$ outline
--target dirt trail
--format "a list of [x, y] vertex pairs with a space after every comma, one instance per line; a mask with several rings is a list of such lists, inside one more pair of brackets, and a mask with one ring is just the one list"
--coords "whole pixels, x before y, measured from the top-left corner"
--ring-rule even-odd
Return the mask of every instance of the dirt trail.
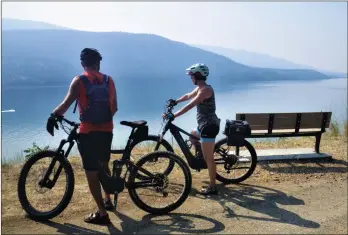
[[[106, 234], [115, 233], [145, 233], [149, 234], [158, 233], [187, 233], [262, 234], [348, 234], [347, 227], [347, 180], [348, 170], [347, 147], [347, 139], [339, 137], [326, 138], [322, 142], [322, 151], [335, 157], [332, 161], [320, 160], [316, 161], [260, 162], [252, 176], [239, 185], [219, 186], [221, 194], [205, 198], [196, 192], [207, 181], [207, 170], [200, 173], [192, 171], [193, 185], [190, 196], [181, 207], [169, 215], [156, 217], [150, 215], [137, 208], [130, 199], [126, 190], [119, 196], [118, 212], [109, 214], [113, 224], [107, 227], [87, 224], [83, 222], [83, 217], [95, 210], [95, 205], [89, 191], [80, 160], [71, 159], [76, 180], [74, 194], [71, 202], [62, 214], [47, 223], [35, 222], [27, 218], [18, 201], [17, 192], [17, 181], [21, 165], [9, 166], [2, 166], [2, 195], [1, 226], [3, 234], [71, 234], [81, 233], [85, 234], [100, 233]], [[280, 148], [307, 147], [313, 145], [313, 139], [306, 138], [295, 141], [279, 141], [276, 146], [257, 146], [257, 149], [268, 148]]]
[[[65, 234], [78, 233], [103, 233], [107, 234], [114, 233], [229, 233], [237, 234], [246, 233], [278, 234], [283, 233], [347, 234], [347, 178], [344, 174], [332, 179], [321, 178], [305, 181], [299, 184], [295, 182], [258, 184], [250, 183], [221, 187], [219, 195], [206, 197], [197, 194], [196, 188], [193, 188], [190, 197], [180, 208], [170, 215], [155, 217], [147, 214], [140, 210], [131, 202], [126, 204], [122, 203], [115, 214], [110, 212], [112, 223], [109, 227], [104, 226], [90, 225], [83, 222], [83, 216], [91, 211], [85, 210], [71, 212], [69, 208], [49, 223], [34, 222], [24, 217], [24, 213], [17, 215], [9, 215], [2, 217], [2, 233], [27, 233], [34, 234], [61, 233]], [[123, 193], [121, 201], [128, 195]]]

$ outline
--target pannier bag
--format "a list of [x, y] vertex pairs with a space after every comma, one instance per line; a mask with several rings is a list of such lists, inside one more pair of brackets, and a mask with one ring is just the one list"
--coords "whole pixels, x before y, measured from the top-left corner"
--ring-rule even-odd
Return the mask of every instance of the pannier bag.
[[227, 136], [227, 145], [230, 146], [238, 146], [240, 147], [245, 145], [245, 138], [251, 135], [251, 128], [247, 121], [237, 120], [226, 120], [225, 128], [223, 133]]

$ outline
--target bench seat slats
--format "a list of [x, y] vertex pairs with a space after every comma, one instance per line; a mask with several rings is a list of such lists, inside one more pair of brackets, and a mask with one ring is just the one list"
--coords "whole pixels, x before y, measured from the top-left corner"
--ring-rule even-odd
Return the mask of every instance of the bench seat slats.
[[[322, 126], [323, 119], [325, 112], [313, 112], [311, 113], [307, 112], [302, 113], [273, 113], [274, 117], [273, 124], [272, 133], [278, 133], [278, 131], [290, 132], [295, 132], [296, 125], [296, 121], [299, 120], [299, 132], [303, 132], [307, 129], [316, 129], [321, 130]], [[251, 128], [253, 133], [258, 133], [254, 131], [263, 131], [268, 132], [269, 128], [269, 121], [271, 113], [236, 113], [236, 120], [247, 120]], [[326, 123], [324, 127], [329, 129], [332, 112], [327, 112], [327, 119]], [[298, 119], [298, 114], [300, 116]]]

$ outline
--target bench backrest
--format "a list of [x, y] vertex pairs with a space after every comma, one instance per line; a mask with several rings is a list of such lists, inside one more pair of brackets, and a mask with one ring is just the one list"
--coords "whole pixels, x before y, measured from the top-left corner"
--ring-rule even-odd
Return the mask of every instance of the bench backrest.
[[329, 128], [332, 112], [306, 112], [302, 113], [236, 113], [236, 120], [244, 120], [248, 122], [252, 130], [261, 131], [266, 131], [271, 134], [273, 130], [285, 130], [292, 131], [296, 133], [304, 129], [318, 129], [323, 132], [325, 132], [325, 128]]

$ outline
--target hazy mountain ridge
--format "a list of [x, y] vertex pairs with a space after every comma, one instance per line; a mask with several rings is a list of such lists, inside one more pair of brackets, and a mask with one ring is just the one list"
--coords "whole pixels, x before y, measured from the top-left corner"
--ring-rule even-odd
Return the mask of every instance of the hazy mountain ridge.
[[241, 63], [253, 67], [265, 68], [286, 69], [299, 69], [312, 70], [320, 72], [326, 74], [327, 76], [336, 78], [339, 77], [347, 77], [347, 73], [323, 70], [315, 68], [310, 66], [298, 64], [287, 60], [268, 55], [244, 50], [240, 50], [229, 48], [215, 46], [201, 45], [192, 45], [192, 46], [208, 51], [224, 56], [239, 63]]
[[[223, 56], [191, 46], [181, 42], [177, 42], [157, 35], [113, 32], [100, 33], [69, 30], [46, 29], [44, 30], [4, 30], [2, 34], [2, 70], [3, 74], [2, 85], [9, 85], [23, 84], [32, 85], [68, 84], [75, 75], [82, 72], [79, 57], [80, 51], [85, 47], [93, 47], [98, 49], [103, 57], [101, 70], [114, 77], [119, 86], [129, 89], [135, 85], [148, 88], [144, 92], [154, 91], [158, 92], [169, 93], [176, 89], [184, 91], [192, 89], [192, 83], [185, 73], [185, 69], [192, 64], [199, 62], [206, 63], [210, 69], [209, 83], [215, 86], [217, 90], [223, 90], [236, 84], [281, 80], [307, 80], [328, 79], [328, 76], [318, 72], [309, 70], [288, 70], [250, 67], [236, 62]], [[162, 91], [157, 91], [159, 83]]]
[[46, 29], [63, 30], [72, 30], [72, 29], [65, 27], [51, 24], [43, 22], [27, 20], [23, 20], [6, 18], [2, 18], [2, 30], [42, 30]]

